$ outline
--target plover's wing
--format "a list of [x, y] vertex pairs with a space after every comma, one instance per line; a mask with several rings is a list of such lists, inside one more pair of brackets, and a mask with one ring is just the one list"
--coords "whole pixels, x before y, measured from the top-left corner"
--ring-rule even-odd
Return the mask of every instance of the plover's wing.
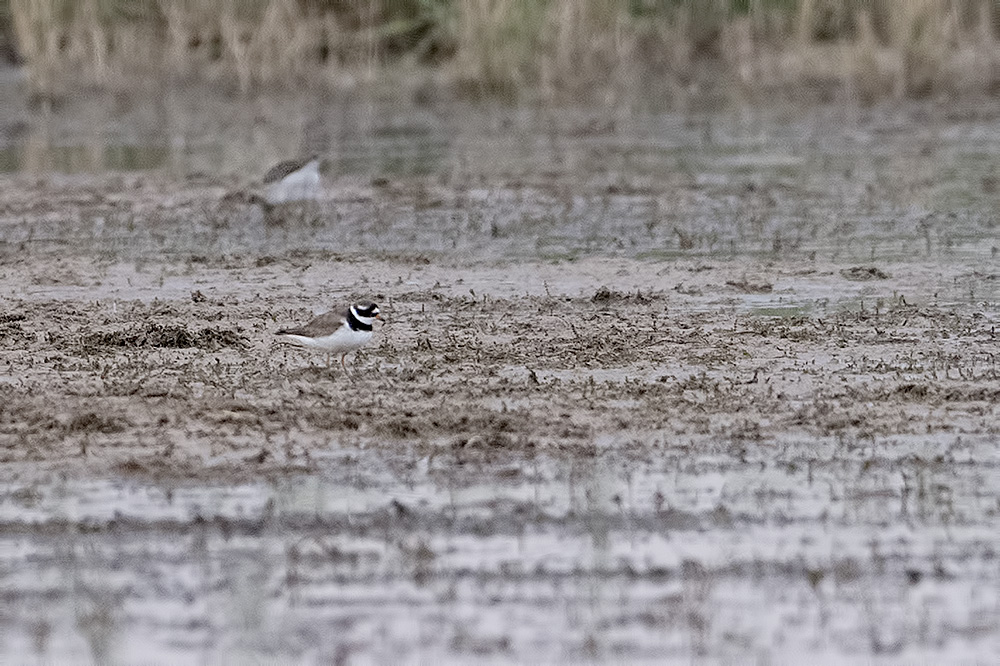
[[270, 184], [280, 181], [289, 175], [301, 169], [317, 158], [314, 154], [303, 158], [288, 160], [280, 162], [269, 169], [264, 175], [262, 180], [263, 184]]
[[291, 329], [283, 329], [278, 331], [276, 335], [295, 335], [315, 338], [327, 336], [331, 334], [346, 324], [348, 314], [347, 311], [331, 311], [318, 316], [302, 327]]

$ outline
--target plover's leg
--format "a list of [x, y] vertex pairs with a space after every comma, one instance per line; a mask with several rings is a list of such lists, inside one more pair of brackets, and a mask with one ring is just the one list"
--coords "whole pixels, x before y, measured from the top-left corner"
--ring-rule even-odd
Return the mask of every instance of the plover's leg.
[[326, 367], [329, 368], [330, 366], [330, 354], [328, 351], [326, 354]]

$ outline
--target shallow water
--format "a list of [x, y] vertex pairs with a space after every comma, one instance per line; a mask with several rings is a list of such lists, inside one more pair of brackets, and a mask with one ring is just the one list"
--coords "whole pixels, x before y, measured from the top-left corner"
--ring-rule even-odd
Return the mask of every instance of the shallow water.
[[[366, 111], [365, 132], [349, 133], [351, 121], [330, 114], [313, 120], [329, 124], [322, 154], [328, 189], [316, 204], [282, 211], [283, 225], [268, 225], [257, 208], [220, 204], [223, 194], [257, 179], [271, 161], [289, 156], [289, 148], [271, 154], [240, 133], [239, 115], [219, 131], [232, 142], [205, 141], [198, 124], [179, 124], [149, 144], [121, 145], [97, 131], [90, 148], [53, 142], [66, 131], [37, 126], [3, 150], [33, 158], [3, 160], [25, 174], [69, 173], [97, 173], [148, 168], [189, 180], [189, 187], [164, 186], [160, 179], [125, 178], [112, 191], [96, 193], [86, 187], [46, 207], [29, 194], [24, 209], [11, 205], [0, 240], [9, 251], [84, 250], [113, 257], [149, 258], [163, 255], [282, 254], [292, 251], [427, 253], [464, 257], [571, 259], [591, 255], [634, 256], [653, 258], [819, 258], [839, 262], [886, 262], [921, 257], [946, 261], [994, 258], [997, 173], [989, 156], [997, 152], [990, 114], [952, 120], [946, 107], [912, 106], [878, 115], [839, 107], [800, 110], [797, 115], [761, 112], [743, 123], [728, 115], [645, 114], [596, 131], [585, 112], [554, 119], [498, 110], [414, 111], [418, 120], [397, 126], [399, 112]], [[98, 156], [90, 160], [72, 157], [88, 150]], [[58, 178], [70, 184], [80, 175]]]
[[[266, 483], [164, 486], [127, 479], [58, 482], [5, 488], [0, 517], [5, 527], [1, 588], [9, 603], [3, 651], [69, 661], [109, 656], [129, 664], [154, 651], [159, 662], [253, 658], [325, 662], [333, 655], [379, 660], [423, 660], [624, 658], [642, 660], [691, 657], [784, 659], [801, 653], [827, 659], [933, 654], [985, 658], [996, 648], [997, 598], [984, 583], [994, 568], [996, 497], [981, 490], [996, 486], [996, 453], [992, 441], [965, 442], [962, 457], [977, 464], [925, 463], [929, 439], [908, 441], [873, 441], [851, 456], [835, 441], [791, 441], [750, 448], [740, 463], [724, 452], [635, 460], [620, 441], [595, 457], [566, 465], [538, 459], [530, 465], [502, 463], [458, 474], [425, 458], [403, 453], [406, 471], [387, 469], [386, 451], [345, 453], [319, 465], [326, 471]], [[954, 438], [937, 437], [937, 449], [954, 449]]]

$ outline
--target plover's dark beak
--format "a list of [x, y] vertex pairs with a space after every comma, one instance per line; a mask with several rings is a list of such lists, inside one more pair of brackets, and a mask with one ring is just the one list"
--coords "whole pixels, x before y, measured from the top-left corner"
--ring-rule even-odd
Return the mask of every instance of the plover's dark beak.
[[375, 317], [375, 319], [377, 319], [381, 321], [385, 321], [381, 314], [376, 314]]

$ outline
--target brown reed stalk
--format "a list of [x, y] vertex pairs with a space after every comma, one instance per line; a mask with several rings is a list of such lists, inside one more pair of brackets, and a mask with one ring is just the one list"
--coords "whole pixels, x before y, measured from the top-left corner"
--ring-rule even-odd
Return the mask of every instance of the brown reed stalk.
[[397, 82], [408, 68], [433, 68], [462, 91], [475, 95], [540, 100], [552, 104], [595, 102], [605, 105], [627, 104], [647, 93], [649, 83], [664, 83], [679, 95], [691, 85], [699, 61], [712, 62], [717, 84], [733, 88], [741, 98], [762, 97], [777, 87], [795, 88], [822, 79], [864, 99], [932, 94], [946, 91], [989, 92], [1000, 80], [996, 27], [1000, 10], [992, 0], [806, 0], [779, 3], [772, 0], [685, 0], [676, 2], [603, 0], [293, 0], [9, 0], [8, 19], [33, 92], [46, 98], [81, 81], [115, 85], [131, 72], [164, 71], [231, 80], [244, 93], [261, 86], [323, 83], [331, 80], [376, 83], [395, 69]]
[[28, 81], [33, 94], [43, 97], [52, 96], [55, 91], [55, 76], [60, 63], [60, 44], [62, 20], [59, 11], [63, 3], [58, 0], [11, 0], [9, 6], [15, 39], [21, 56], [28, 65], [27, 69]]

